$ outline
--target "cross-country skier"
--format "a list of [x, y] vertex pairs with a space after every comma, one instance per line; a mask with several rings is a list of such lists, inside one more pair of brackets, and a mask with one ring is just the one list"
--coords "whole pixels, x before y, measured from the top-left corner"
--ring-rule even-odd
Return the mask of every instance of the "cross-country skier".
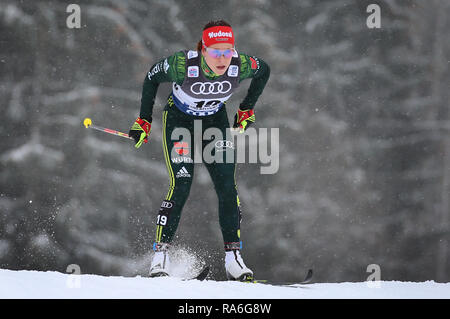
[[[194, 173], [194, 125], [201, 123], [202, 135], [208, 128], [218, 128], [224, 139], [215, 144], [214, 154], [234, 152], [231, 139], [226, 140], [230, 127], [225, 106], [226, 102], [242, 81], [248, 78], [252, 79], [246, 96], [240, 105], [234, 118], [233, 128], [242, 132], [255, 122], [254, 106], [265, 86], [270, 74], [269, 66], [260, 58], [237, 52], [235, 46], [235, 36], [230, 24], [222, 20], [210, 22], [204, 26], [201, 40], [198, 44], [196, 50], [181, 51], [161, 60], [152, 66], [145, 79], [143, 86], [140, 113], [128, 134], [135, 139], [136, 148], [147, 142], [151, 129], [153, 105], [159, 84], [165, 82], [172, 82], [172, 91], [163, 112], [163, 149], [170, 180], [168, 193], [160, 208], [157, 218], [156, 239], [153, 247], [155, 252], [151, 265], [150, 276], [167, 276], [171, 272], [168, 252], [179, 222], [182, 210], [189, 194]], [[242, 245], [240, 237], [241, 210], [235, 180], [235, 161], [226, 160], [209, 162], [202, 158], [212, 179], [218, 198], [219, 220], [224, 242], [225, 254], [225, 267], [228, 280], [244, 280], [252, 278], [253, 272], [244, 264], [240, 251]], [[176, 128], [183, 128], [189, 131], [191, 138], [178, 139], [180, 134], [171, 135]], [[203, 140], [200, 146], [203, 151], [209, 141]]]

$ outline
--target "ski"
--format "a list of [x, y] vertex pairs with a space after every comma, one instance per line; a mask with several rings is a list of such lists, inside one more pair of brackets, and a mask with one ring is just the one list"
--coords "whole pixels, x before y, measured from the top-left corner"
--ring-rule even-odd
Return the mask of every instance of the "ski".
[[305, 277], [302, 281], [298, 282], [283, 282], [267, 280], [259, 279], [251, 279], [243, 282], [250, 283], [257, 283], [275, 286], [298, 288], [300, 286], [295, 286], [298, 285], [302, 285], [310, 283], [312, 279], [313, 275], [313, 270], [309, 269]]
[[209, 269], [210, 270], [209, 266], [205, 266], [198, 274], [190, 278], [186, 278], [182, 280], [184, 281], [195, 280], [203, 281], [206, 278], [209, 273]]
[[[195, 280], [203, 281], [207, 276], [209, 273], [210, 268], [209, 266], [205, 266], [199, 273], [194, 276], [186, 278], [181, 278], [182, 281], [186, 281]], [[172, 277], [166, 274], [160, 274], [162, 275], [157, 275], [149, 278], [167, 278]]]

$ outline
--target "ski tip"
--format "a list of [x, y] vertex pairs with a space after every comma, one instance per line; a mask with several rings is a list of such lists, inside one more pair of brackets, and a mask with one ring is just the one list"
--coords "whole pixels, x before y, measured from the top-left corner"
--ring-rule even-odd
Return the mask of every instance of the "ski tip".
[[85, 118], [83, 122], [84, 125], [87, 129], [91, 124], [92, 126], [92, 120], [89, 118]]

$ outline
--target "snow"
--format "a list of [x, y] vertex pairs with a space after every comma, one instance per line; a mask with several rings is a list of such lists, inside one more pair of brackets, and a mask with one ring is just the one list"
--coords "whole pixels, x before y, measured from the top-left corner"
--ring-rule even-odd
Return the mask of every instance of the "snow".
[[433, 281], [419, 282], [384, 281], [329, 283], [315, 283], [304, 285], [299, 288], [285, 287], [278, 287], [260, 284], [252, 284], [227, 281], [221, 282], [206, 280], [201, 282], [196, 280], [186, 281], [176, 277], [155, 278], [135, 277], [112, 277], [84, 274], [78, 275], [55, 272], [0, 270], [0, 298], [5, 299], [105, 299], [245, 299], [408, 299], [450, 299], [450, 283], [437, 283]]

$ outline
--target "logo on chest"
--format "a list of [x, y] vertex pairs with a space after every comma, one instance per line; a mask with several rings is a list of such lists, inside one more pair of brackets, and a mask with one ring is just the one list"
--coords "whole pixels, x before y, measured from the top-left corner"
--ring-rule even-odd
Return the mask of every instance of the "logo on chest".
[[198, 77], [199, 75], [199, 67], [197, 66], [189, 66], [188, 69], [188, 76], [189, 78], [194, 77]]
[[232, 87], [232, 84], [228, 81], [223, 81], [221, 82], [217, 81], [215, 82], [197, 82], [193, 84], [192, 84], [190, 89], [192, 93], [198, 95], [202, 94], [206, 95], [213, 94], [225, 94], [231, 91]]
[[230, 65], [228, 69], [228, 73], [227, 71], [228, 76], [233, 77], [237, 77], [239, 73], [239, 67], [236, 65]]

